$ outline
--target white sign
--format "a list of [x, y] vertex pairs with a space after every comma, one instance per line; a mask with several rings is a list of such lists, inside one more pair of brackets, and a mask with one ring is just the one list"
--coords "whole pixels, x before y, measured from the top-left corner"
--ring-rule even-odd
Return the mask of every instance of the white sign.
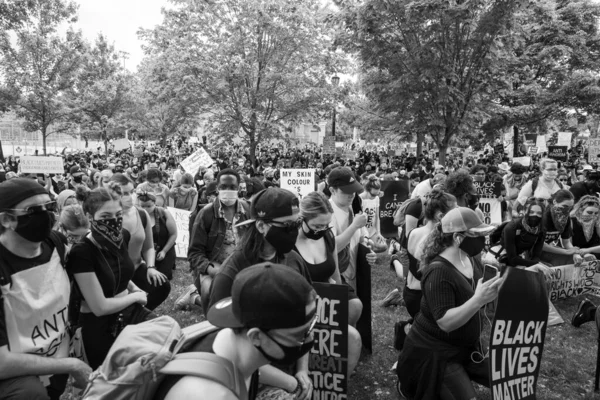
[[65, 171], [62, 157], [49, 157], [27, 156], [21, 156], [20, 168], [22, 173], [36, 173], [59, 174], [63, 174]]
[[180, 163], [185, 170], [185, 171], [193, 175], [197, 173], [199, 169], [203, 167], [206, 168], [211, 166], [214, 162], [207, 152], [202, 148], [201, 147]]
[[591, 137], [588, 141], [588, 161], [590, 164], [594, 162], [596, 163], [600, 163], [600, 158], [597, 157], [600, 155], [600, 139], [591, 139]]
[[280, 175], [280, 187], [291, 191], [296, 194], [301, 198], [311, 192], [315, 191], [315, 177], [313, 169], [282, 169]]
[[543, 135], [538, 135], [536, 139], [536, 146], [538, 150], [538, 153], [543, 153], [548, 151], [546, 140], [546, 137]]
[[189, 241], [189, 220], [191, 212], [171, 207], [166, 207], [170, 214], [174, 217], [177, 227], [177, 238], [174, 246], [176, 253], [176, 257], [181, 258], [187, 258], [188, 249]]
[[128, 139], [118, 139], [113, 143], [115, 151], [119, 151], [127, 149], [130, 149], [130, 143]]
[[559, 146], [567, 146], [569, 150], [571, 148], [571, 144], [572, 132], [558, 132], [558, 136], [556, 145]]
[[600, 276], [597, 272], [599, 268], [599, 260], [584, 262], [579, 266], [569, 265], [559, 266], [551, 268], [551, 278], [547, 280], [549, 299], [551, 301], [584, 295], [600, 295]]
[[519, 163], [524, 166], [529, 167], [531, 164], [531, 157], [527, 156], [522, 156], [524, 157], [514, 157], [513, 159], [513, 163]]

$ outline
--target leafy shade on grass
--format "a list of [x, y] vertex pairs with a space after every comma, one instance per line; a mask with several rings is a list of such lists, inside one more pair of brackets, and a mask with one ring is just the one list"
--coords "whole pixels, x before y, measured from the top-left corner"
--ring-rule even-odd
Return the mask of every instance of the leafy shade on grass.
[[[555, 307], [566, 322], [560, 325], [549, 327], [547, 331], [539, 381], [537, 387], [537, 398], [541, 400], [588, 399], [600, 399], [593, 391], [593, 383], [596, 361], [597, 340], [598, 336], [594, 323], [588, 323], [577, 329], [569, 324], [580, 298], [556, 301]], [[395, 400], [399, 398], [395, 388], [396, 374], [390, 370], [397, 358], [397, 351], [392, 347], [393, 333], [393, 324], [398, 320], [407, 319], [408, 315], [404, 307], [381, 308], [380, 302], [395, 285], [394, 273], [389, 269], [389, 255], [380, 255], [377, 266], [372, 270], [373, 304], [373, 354], [363, 353], [355, 374], [349, 380], [349, 399], [361, 400], [366, 399]], [[195, 306], [191, 311], [174, 311], [174, 302], [192, 282], [185, 261], [178, 261], [173, 280], [171, 293], [167, 301], [156, 310], [159, 315], [170, 315], [184, 327], [202, 321], [201, 308]], [[478, 391], [478, 400], [488, 400], [492, 398], [489, 389], [475, 385]], [[69, 387], [61, 399], [68, 400], [77, 398]], [[484, 335], [487, 339], [489, 332], [489, 324], [485, 324]], [[596, 304], [600, 304], [600, 299], [591, 296], [590, 300]], [[483, 345], [487, 347], [487, 340]]]

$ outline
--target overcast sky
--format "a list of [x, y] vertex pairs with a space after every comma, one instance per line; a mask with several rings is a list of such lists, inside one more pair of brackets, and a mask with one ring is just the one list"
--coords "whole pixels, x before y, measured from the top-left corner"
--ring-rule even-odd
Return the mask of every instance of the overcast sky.
[[108, 38], [109, 42], [113, 42], [117, 50], [129, 53], [129, 58], [125, 63], [127, 68], [134, 71], [143, 57], [141, 46], [142, 42], [138, 40], [136, 33], [140, 27], [151, 28], [158, 24], [162, 21], [161, 7], [169, 5], [168, 0], [75, 0], [80, 6], [77, 27], [81, 29], [85, 38], [92, 43], [101, 31]]

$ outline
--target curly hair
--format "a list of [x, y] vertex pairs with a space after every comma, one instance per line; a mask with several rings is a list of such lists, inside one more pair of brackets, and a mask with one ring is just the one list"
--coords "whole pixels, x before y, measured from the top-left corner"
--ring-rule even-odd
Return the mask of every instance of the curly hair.
[[445, 191], [453, 195], [458, 198], [462, 196], [467, 193], [473, 192], [475, 190], [473, 180], [471, 176], [467, 171], [463, 170], [458, 170], [448, 175], [448, 176], [445, 182]]
[[454, 233], [442, 233], [441, 222], [436, 225], [436, 226], [430, 233], [423, 244], [423, 252], [420, 263], [419, 269], [420, 271], [431, 263], [435, 257], [436, 257], [447, 248], [453, 245], [453, 237]]
[[93, 216], [106, 203], [110, 201], [117, 201], [121, 203], [122, 190], [120, 185], [116, 182], [111, 181], [108, 188], [100, 187], [86, 193], [83, 204], [83, 211]]
[[456, 197], [439, 189], [434, 189], [426, 195], [426, 203], [424, 212], [424, 216], [426, 220], [435, 221], [435, 215], [439, 212], [445, 213], [449, 211], [453, 203], [456, 204]]

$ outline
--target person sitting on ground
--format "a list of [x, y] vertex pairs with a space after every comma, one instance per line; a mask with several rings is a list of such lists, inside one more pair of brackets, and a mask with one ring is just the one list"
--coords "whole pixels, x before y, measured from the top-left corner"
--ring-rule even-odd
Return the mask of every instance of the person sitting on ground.
[[233, 170], [228, 168], [220, 171], [217, 176], [218, 197], [197, 213], [190, 216], [190, 242], [188, 250], [188, 259], [194, 282], [188, 289], [176, 302], [176, 307], [182, 309], [196, 303], [199, 293], [204, 312], [208, 309], [209, 294], [212, 281], [219, 271], [223, 262], [231, 255], [239, 243], [243, 233], [236, 225], [248, 220], [249, 211], [248, 203], [238, 197], [239, 181], [239, 174]]
[[580, 254], [574, 256], [574, 260], [577, 265], [584, 260], [589, 261], [599, 258], [600, 254], [600, 236], [599, 231], [600, 227], [599, 223], [600, 201], [597, 196], [585, 195], [575, 205], [571, 214], [571, 219], [573, 235], [572, 238], [573, 246], [580, 249]]
[[554, 193], [545, 212], [543, 219], [543, 228], [545, 232], [545, 241], [542, 252], [541, 260], [550, 265], [556, 266], [570, 264], [577, 261], [578, 257], [581, 253], [579, 248], [573, 246], [572, 241], [573, 231], [570, 213], [574, 205], [573, 194], [568, 190], [562, 189]]
[[[58, 400], [65, 389], [69, 375], [75, 379], [75, 385], [80, 388], [85, 387], [92, 369], [81, 360], [69, 357], [68, 310], [70, 295], [70, 281], [63, 264], [66, 252], [66, 240], [62, 234], [52, 231], [52, 216], [55, 206], [46, 190], [32, 179], [14, 178], [0, 184], [0, 306], [0, 399], [45, 399]], [[36, 334], [38, 327], [51, 320], [58, 322], [44, 336]]]
[[[284, 265], [263, 263], [248, 267], [238, 273], [233, 282], [231, 296], [216, 303], [207, 313], [208, 322], [223, 329], [204, 337], [190, 348], [189, 352], [210, 352], [232, 361], [243, 377], [247, 385], [248, 400], [257, 400], [258, 386], [258, 369], [272, 363], [292, 363], [312, 350], [314, 338], [313, 330], [317, 320], [317, 296], [311, 285], [301, 276]], [[198, 393], [211, 394], [221, 393], [224, 389], [213, 382], [198, 377], [173, 375], [165, 378], [153, 399], [157, 400], [190, 400], [198, 398]], [[297, 377], [292, 379], [286, 393], [290, 398], [309, 399], [312, 391], [312, 381], [307, 377]]]

